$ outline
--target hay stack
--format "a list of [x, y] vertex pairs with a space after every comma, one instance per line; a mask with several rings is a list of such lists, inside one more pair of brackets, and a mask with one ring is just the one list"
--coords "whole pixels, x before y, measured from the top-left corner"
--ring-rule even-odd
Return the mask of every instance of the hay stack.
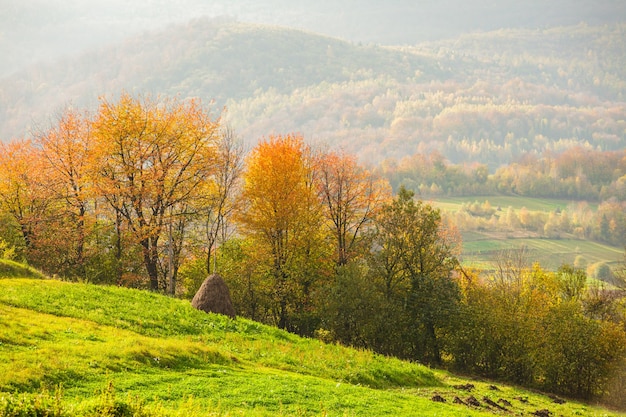
[[229, 289], [223, 279], [217, 274], [213, 274], [206, 278], [192, 300], [192, 306], [200, 310], [207, 312], [211, 312], [226, 315], [232, 318], [235, 318], [235, 312], [231, 301]]

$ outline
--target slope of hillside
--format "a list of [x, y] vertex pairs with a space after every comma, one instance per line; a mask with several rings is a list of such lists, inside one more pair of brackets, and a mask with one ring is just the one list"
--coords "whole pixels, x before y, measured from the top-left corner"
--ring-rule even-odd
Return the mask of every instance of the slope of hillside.
[[227, 105], [233, 125], [246, 137], [256, 137], [263, 132], [282, 130], [303, 132], [307, 137], [341, 146], [367, 161], [378, 163], [387, 157], [401, 158], [416, 153], [439, 152], [454, 163], [481, 162], [495, 168], [512, 161], [527, 153], [559, 152], [574, 146], [612, 150], [626, 146], [624, 114], [626, 109], [623, 99], [626, 95], [626, 76], [623, 71], [626, 55], [621, 39], [624, 27], [590, 27], [580, 26], [539, 31], [517, 30], [494, 32], [393, 50], [399, 53], [419, 56], [434, 62], [439, 72], [420, 72], [419, 67], [413, 77], [372, 76], [341, 83], [322, 84], [284, 94], [269, 89], [245, 100], [230, 100]]
[[33, 278], [44, 278], [43, 274], [34, 268], [28, 266], [11, 260], [5, 259], [0, 258], [0, 277], [6, 278], [10, 277]]
[[[287, 415], [420, 415], [496, 415], [504, 413], [527, 414], [546, 409], [555, 415], [621, 415], [577, 403], [556, 404], [551, 397], [504, 386], [495, 387], [485, 381], [468, 381], [415, 364], [301, 338], [244, 319], [230, 320], [222, 316], [204, 314], [192, 308], [188, 302], [136, 290], [59, 282], [50, 280], [0, 279], [0, 416], [12, 415], [16, 410], [55, 409], [55, 415]], [[466, 405], [471, 396], [481, 405]], [[456, 396], [465, 403], [452, 403]]]
[[134, 93], [201, 98], [206, 104], [213, 100], [215, 112], [227, 105], [226, 119], [249, 145], [272, 133], [300, 132], [312, 142], [329, 143], [356, 154], [363, 160], [378, 163], [387, 158], [437, 151], [453, 162], [481, 162], [496, 167], [527, 153], [557, 152], [573, 146], [609, 150], [625, 148], [626, 52], [623, 41], [624, 25], [596, 26], [581, 25], [543, 30], [503, 30], [403, 48], [357, 45], [329, 37], [283, 28], [243, 24], [225, 19], [213, 21], [202, 19], [159, 32], [146, 33], [115, 46], [50, 65], [41, 65], [0, 80], [0, 138], [5, 141], [34, 133], [66, 105], [94, 109], [98, 104], [97, 96], [114, 96], [125, 90]]
[[207, 103], [214, 99], [218, 109], [228, 101], [255, 96], [258, 92], [270, 90], [285, 93], [323, 83], [340, 83], [356, 78], [385, 76], [402, 79], [412, 76], [417, 71], [432, 73], [435, 65], [432, 61], [410, 54], [401, 54], [377, 47], [357, 46], [341, 40], [284, 28], [243, 24], [226, 19], [210, 20], [201, 19], [159, 32], [151, 32], [128, 40], [117, 46], [65, 60], [54, 65], [42, 65], [1, 80], [0, 85], [0, 137], [6, 138], [29, 133], [28, 125], [43, 123], [64, 105], [95, 107], [98, 96], [119, 94], [123, 90], [136, 93], [202, 98]]

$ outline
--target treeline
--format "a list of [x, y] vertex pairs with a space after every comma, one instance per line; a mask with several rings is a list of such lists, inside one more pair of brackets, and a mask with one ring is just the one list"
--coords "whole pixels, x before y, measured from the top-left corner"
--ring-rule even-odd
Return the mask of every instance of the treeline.
[[[417, 154], [399, 160], [386, 160], [379, 168], [381, 175], [388, 179], [395, 190], [402, 186], [416, 190], [423, 199], [435, 199], [439, 196], [483, 196], [484, 201], [464, 204], [458, 212], [448, 214], [455, 225], [464, 231], [474, 231], [488, 230], [514, 234], [520, 231], [528, 234], [550, 238], [574, 238], [596, 241], [622, 247], [626, 233], [626, 155], [624, 151], [604, 152], [574, 148], [559, 154], [540, 157], [526, 156], [515, 163], [500, 168], [491, 175], [486, 165], [452, 165], [436, 152], [426, 155]], [[507, 195], [541, 198], [560, 198], [571, 202], [561, 208], [550, 211], [534, 211], [524, 207], [519, 208], [492, 206], [489, 202], [489, 196]]]
[[626, 201], [626, 151], [622, 150], [610, 152], [605, 152], [575, 147], [556, 154], [547, 153], [541, 157], [527, 156], [519, 161], [496, 171], [493, 179], [497, 191], [527, 196], [561, 198], [576, 200], [603, 201], [614, 199], [621, 201]]
[[622, 290], [589, 286], [585, 271], [565, 265], [553, 273], [544, 271], [537, 265], [530, 267], [524, 266], [522, 251], [501, 254], [496, 272], [485, 282], [480, 282], [471, 274], [464, 275], [461, 284], [462, 297], [460, 302], [458, 320], [448, 329], [449, 347], [453, 357], [453, 366], [463, 371], [506, 380], [580, 398], [591, 398], [604, 391], [605, 399], [616, 405], [626, 406], [621, 393], [626, 387], [624, 336], [624, 270], [620, 272]]
[[[497, 207], [492, 205], [488, 199], [483, 202], [464, 203], [457, 212], [447, 214], [456, 226], [465, 231], [483, 231], [502, 232], [512, 236], [521, 231], [528, 236], [544, 237], [549, 239], [572, 238], [583, 240], [591, 240], [619, 247], [623, 245], [626, 234], [626, 202], [610, 201], [602, 202], [595, 210], [586, 202], [575, 202], [562, 209], [558, 208], [550, 211], [537, 211], [522, 207], [518, 209], [511, 207]], [[611, 278], [606, 273], [603, 278]], [[585, 267], [581, 264], [576, 266]]]
[[423, 154], [418, 153], [398, 159], [386, 159], [381, 165], [381, 174], [388, 178], [395, 190], [401, 185], [417, 190], [422, 196], [441, 196], [484, 195], [504, 194], [531, 197], [555, 198], [594, 202], [610, 200], [626, 201], [626, 150], [602, 151], [576, 146], [560, 152], [548, 152], [538, 155], [534, 153], [525, 154], [509, 164], [500, 166], [491, 174], [487, 165], [478, 163], [470, 164], [452, 164], [438, 152]]
[[[76, 280], [139, 287], [190, 298], [208, 273], [220, 272], [229, 286], [238, 314], [306, 336], [314, 336], [387, 354], [510, 381], [582, 398], [604, 398], [618, 405], [626, 376], [619, 373], [626, 356], [626, 323], [623, 291], [588, 287], [583, 271], [567, 267], [553, 273], [525, 266], [520, 257], [504, 257], [496, 275], [485, 279], [459, 265], [460, 239], [455, 227], [442, 218], [440, 211], [419, 200], [403, 186], [392, 197], [390, 185], [363, 167], [349, 154], [313, 149], [299, 135], [269, 136], [245, 155], [232, 133], [196, 101], [137, 99], [123, 93], [118, 101], [103, 100], [94, 115], [67, 109], [50, 129], [41, 132], [31, 141], [15, 141], [0, 147], [0, 236], [3, 256], [21, 258], [49, 273]], [[616, 283], [622, 283], [624, 271], [619, 270]]]
[[[484, 207], [477, 203], [466, 205], [455, 217], [455, 222], [462, 230], [479, 230], [484, 229], [510, 231], [522, 229], [552, 238], [571, 236], [582, 239], [590, 239], [618, 246], [622, 246], [626, 235], [626, 151], [603, 152], [576, 147], [557, 154], [547, 153], [542, 156], [526, 155], [514, 163], [500, 167], [492, 174], [484, 164], [464, 165], [454, 165], [445, 160], [441, 154], [434, 152], [426, 155], [417, 154], [397, 160], [389, 159], [380, 164], [380, 173], [389, 180], [394, 189], [403, 186], [415, 190], [424, 198], [434, 198], [438, 196], [491, 195], [509, 195], [540, 198], [558, 198], [573, 201], [568, 206], [550, 213], [534, 213], [524, 208], [517, 211], [509, 207]], [[597, 209], [593, 211], [588, 203], [598, 203]]]
[[115, 102], [103, 99], [95, 115], [68, 108], [51, 128], [37, 133], [32, 140], [16, 140], [0, 147], [0, 205], [3, 217], [1, 237], [15, 248], [15, 254], [47, 273], [85, 281], [137, 286], [176, 293], [178, 268], [189, 247], [200, 245], [210, 253], [222, 231], [224, 218], [231, 208], [229, 200], [233, 182], [241, 169], [241, 154], [230, 130], [223, 127], [199, 102], [164, 99], [134, 98], [125, 93]]

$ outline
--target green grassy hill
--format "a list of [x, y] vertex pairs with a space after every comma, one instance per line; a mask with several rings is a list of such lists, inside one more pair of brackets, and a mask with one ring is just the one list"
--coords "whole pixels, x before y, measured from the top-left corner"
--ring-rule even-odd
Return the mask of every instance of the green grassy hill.
[[[623, 415], [573, 402], [558, 405], [548, 396], [484, 381], [469, 381], [416, 364], [302, 338], [244, 319], [231, 320], [223, 316], [206, 314], [192, 308], [189, 302], [142, 291], [38, 279], [0, 278], [0, 416], [31, 415], [71, 416], [76, 415], [138, 416], [157, 415], [240, 415], [409, 416], [448, 415], [452, 416], [523, 415], [546, 409], [557, 415]], [[453, 403], [455, 397], [466, 402], [472, 396], [482, 405], [476, 406]], [[438, 394], [445, 402], [432, 401]]]

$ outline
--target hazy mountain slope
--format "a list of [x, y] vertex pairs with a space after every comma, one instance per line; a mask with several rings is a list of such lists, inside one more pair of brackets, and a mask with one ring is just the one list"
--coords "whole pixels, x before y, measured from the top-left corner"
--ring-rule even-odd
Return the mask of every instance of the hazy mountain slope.
[[229, 102], [228, 106], [234, 124], [245, 137], [256, 137], [271, 130], [300, 131], [311, 138], [341, 145], [367, 160], [378, 161], [387, 156], [401, 157], [411, 153], [438, 150], [454, 162], [479, 161], [496, 166], [528, 152], [558, 151], [573, 146], [619, 149], [625, 145], [624, 122], [626, 87], [626, 53], [622, 39], [625, 27], [608, 28], [579, 26], [544, 30], [510, 30], [463, 36], [453, 40], [421, 44], [414, 48], [397, 49], [400, 53], [425, 57], [438, 65], [438, 73], [419, 73], [408, 79], [389, 77], [371, 77], [333, 85], [321, 85], [284, 96], [269, 90], [250, 99]]
[[201, 19], [163, 31], [144, 34], [117, 45], [51, 65], [39, 65], [0, 81], [0, 131], [0, 137], [4, 138], [28, 134], [28, 124], [45, 122], [48, 117], [67, 104], [94, 108], [100, 95], [115, 95], [122, 91], [168, 95], [198, 96], [207, 102], [214, 99], [218, 108], [224, 105], [228, 99], [235, 100], [253, 96], [257, 90], [271, 90], [285, 93], [324, 82], [333, 83], [364, 77], [389, 76], [401, 79], [411, 76], [417, 71], [436, 72], [434, 61], [411, 54], [400, 54], [380, 47], [359, 46], [343, 41], [319, 35], [281, 28], [238, 23], [227, 20], [207, 20]]
[[624, 21], [626, 17], [626, 3], [620, 0], [555, 0], [548, 2], [541, 0], [518, 1], [508, 0], [493, 1], [471, 0], [421, 1], [397, 0], [383, 2], [372, 0], [320, 0], [315, 2], [278, 0], [176, 0], [172, 1], [150, 0], [125, 1], [121, 0], [0, 0], [0, 56], [4, 57], [0, 69], [0, 75], [6, 75], [35, 62], [53, 60], [124, 39], [148, 30], [162, 29], [170, 24], [186, 22], [192, 18], [230, 16], [242, 21], [293, 27], [312, 31], [355, 41], [388, 44], [413, 44], [421, 41], [455, 37], [465, 32], [493, 30], [503, 28], [541, 28], [579, 23], [602, 24]]
[[123, 43], [53, 65], [41, 65], [0, 80], [0, 138], [8, 139], [29, 134], [33, 127], [42, 126], [66, 104], [95, 110], [98, 96], [114, 97], [121, 91], [199, 97], [219, 111], [226, 104], [226, 119], [249, 144], [270, 133], [301, 132], [309, 141], [329, 143], [359, 155], [364, 161], [381, 162], [384, 158], [437, 150], [453, 162], [479, 161], [495, 167], [528, 152], [558, 151], [574, 146], [619, 150], [626, 146], [626, 66], [625, 25], [599, 26], [580, 25], [542, 30], [519, 29], [460, 36], [455, 39], [400, 48], [359, 45], [324, 36], [283, 28], [202, 19], [135, 37]]

